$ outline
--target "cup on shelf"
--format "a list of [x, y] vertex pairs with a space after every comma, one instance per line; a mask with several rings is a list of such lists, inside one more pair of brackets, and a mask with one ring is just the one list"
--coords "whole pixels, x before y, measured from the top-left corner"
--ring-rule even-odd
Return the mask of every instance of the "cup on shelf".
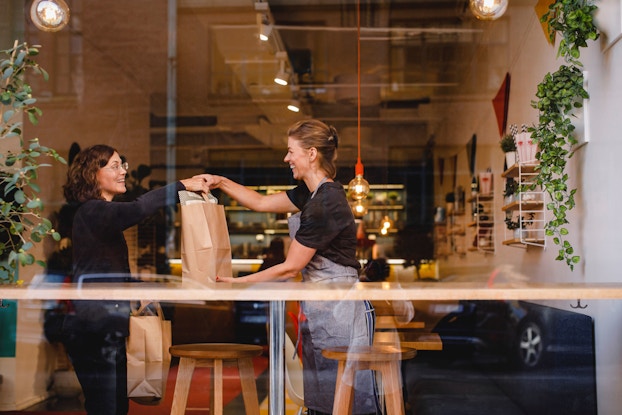
[[479, 184], [480, 194], [485, 195], [490, 195], [492, 190], [492, 172], [488, 171], [484, 172], [480, 172], [479, 175]]

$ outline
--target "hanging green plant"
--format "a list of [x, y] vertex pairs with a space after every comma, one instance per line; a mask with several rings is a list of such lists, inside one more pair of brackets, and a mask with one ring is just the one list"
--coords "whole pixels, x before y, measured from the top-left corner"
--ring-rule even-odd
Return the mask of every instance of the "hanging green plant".
[[583, 100], [589, 97], [584, 87], [584, 79], [580, 59], [580, 48], [587, 47], [587, 40], [596, 40], [600, 35], [594, 23], [593, 14], [597, 8], [592, 0], [557, 0], [549, 6], [548, 12], [543, 15], [540, 20], [547, 24], [549, 36], [553, 43], [556, 33], [561, 36], [557, 56], [563, 57], [567, 65], [561, 65], [556, 72], [546, 74], [543, 80], [537, 87], [536, 99], [531, 105], [539, 111], [538, 125], [529, 129], [533, 141], [538, 144], [539, 150], [536, 157], [540, 163], [533, 184], [525, 187], [531, 190], [538, 186], [547, 191], [550, 200], [547, 204], [547, 210], [553, 213], [553, 218], [546, 223], [545, 232], [559, 248], [556, 260], [565, 261], [572, 271], [580, 259], [567, 237], [568, 212], [575, 207], [575, 199], [576, 189], [571, 189], [568, 185], [569, 176], [566, 170], [567, 161], [574, 153], [574, 148], [577, 143], [572, 122], [576, 109], [583, 107]]
[[43, 216], [44, 203], [39, 197], [40, 188], [37, 183], [38, 169], [43, 166], [42, 159], [47, 159], [65, 163], [64, 159], [53, 149], [42, 146], [37, 138], [24, 143], [21, 116], [22, 113], [31, 123], [37, 125], [41, 110], [35, 106], [36, 100], [32, 95], [31, 87], [24, 79], [27, 70], [40, 75], [47, 79], [47, 73], [33, 60], [38, 53], [38, 48], [16, 42], [12, 49], [0, 50], [0, 142], [2, 146], [0, 152], [0, 284], [17, 282], [17, 267], [37, 263], [43, 267], [43, 262], [36, 260], [30, 249], [49, 235], [59, 241], [60, 235], [53, 229], [51, 221]]

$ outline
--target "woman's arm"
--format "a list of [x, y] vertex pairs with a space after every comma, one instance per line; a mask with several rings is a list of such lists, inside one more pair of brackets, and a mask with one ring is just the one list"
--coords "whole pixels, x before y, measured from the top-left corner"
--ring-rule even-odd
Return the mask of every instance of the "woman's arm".
[[255, 191], [222, 176], [207, 174], [203, 174], [193, 177], [203, 179], [210, 189], [218, 188], [230, 197], [235, 200], [243, 206], [258, 212], [266, 212], [283, 213], [294, 212], [298, 210], [294, 204], [290, 200], [285, 192], [280, 192], [269, 195], [263, 195]]
[[302, 269], [306, 266], [316, 252], [316, 249], [306, 247], [295, 240], [293, 240], [288, 251], [287, 257], [283, 263], [278, 264], [259, 272], [239, 278], [225, 277], [221, 277], [217, 276], [216, 280], [219, 282], [230, 282], [239, 283], [258, 282], [281, 281], [285, 281], [297, 276]]

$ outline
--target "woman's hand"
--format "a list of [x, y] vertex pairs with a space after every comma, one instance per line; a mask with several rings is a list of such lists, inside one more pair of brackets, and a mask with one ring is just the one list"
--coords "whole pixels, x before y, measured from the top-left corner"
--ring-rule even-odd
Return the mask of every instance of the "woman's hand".
[[210, 188], [207, 182], [202, 177], [198, 176], [194, 176], [194, 177], [186, 179], [181, 180], [181, 183], [185, 186], [186, 190], [190, 191], [208, 193]]
[[198, 179], [203, 180], [203, 182], [207, 185], [209, 189], [212, 189], [219, 188], [224, 178], [221, 176], [214, 175], [210, 174], [201, 174], [193, 177], [193, 179]]
[[227, 282], [231, 283], [238, 282], [242, 282], [240, 281], [235, 281], [239, 279], [238, 278], [228, 277], [224, 277], [216, 276], [216, 282]]

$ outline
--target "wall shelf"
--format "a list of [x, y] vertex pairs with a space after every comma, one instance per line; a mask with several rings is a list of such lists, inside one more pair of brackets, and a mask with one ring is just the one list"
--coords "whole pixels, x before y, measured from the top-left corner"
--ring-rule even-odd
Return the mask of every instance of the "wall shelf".
[[478, 193], [467, 201], [472, 204], [473, 216], [474, 220], [468, 226], [474, 229], [473, 241], [468, 249], [470, 252], [479, 252], [487, 254], [494, 254], [496, 245], [494, 228], [495, 220], [494, 194], [483, 195]]
[[516, 179], [520, 190], [515, 195], [515, 199], [503, 205], [501, 209], [506, 214], [506, 219], [511, 218], [511, 221], [518, 223], [518, 228], [510, 230], [506, 227], [503, 245], [515, 247], [520, 247], [535, 246], [544, 248], [546, 246], [545, 229], [545, 192], [539, 188], [532, 190], [520, 191], [528, 186], [532, 185], [537, 173], [538, 165], [527, 163], [517, 163], [512, 166], [502, 173], [502, 177], [509, 179]]

